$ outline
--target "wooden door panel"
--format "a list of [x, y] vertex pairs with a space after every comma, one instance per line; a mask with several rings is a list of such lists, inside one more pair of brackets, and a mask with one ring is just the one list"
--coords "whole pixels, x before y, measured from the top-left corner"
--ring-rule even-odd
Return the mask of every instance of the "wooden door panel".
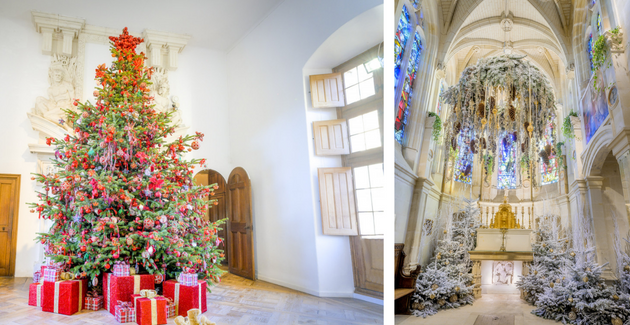
[[384, 273], [383, 246], [383, 239], [362, 238], [360, 235], [355, 237], [350, 237], [354, 276], [355, 288], [355, 292], [381, 299], [383, 298]]
[[17, 222], [18, 214], [20, 175], [14, 175], [0, 174], [0, 276], [10, 276], [14, 275], [16, 247], [17, 231]]
[[[221, 174], [213, 170], [203, 170], [194, 177], [195, 184], [207, 186], [216, 183], [219, 188], [214, 190], [215, 195], [205, 198], [206, 201], [212, 200], [216, 200], [218, 204], [209, 206], [209, 207], [206, 211], [205, 219], [211, 222], [227, 218], [227, 205], [225, 193], [226, 189], [225, 180]], [[225, 251], [225, 257], [221, 265], [227, 265], [228, 261], [227, 230], [227, 223], [225, 223], [219, 227], [223, 228], [218, 231], [219, 238], [223, 239], [223, 245], [218, 247]]]
[[255, 274], [253, 238], [253, 227], [251, 197], [251, 186], [249, 178], [244, 169], [238, 167], [233, 170], [228, 179], [227, 189], [228, 215], [229, 219], [228, 230], [228, 244], [230, 248], [228, 251], [229, 261], [228, 265], [230, 273], [236, 274], [254, 280]]

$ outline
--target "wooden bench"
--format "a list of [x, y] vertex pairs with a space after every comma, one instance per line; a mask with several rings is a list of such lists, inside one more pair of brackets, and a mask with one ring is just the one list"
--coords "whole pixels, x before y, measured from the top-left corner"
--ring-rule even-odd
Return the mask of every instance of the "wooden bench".
[[416, 270], [412, 271], [409, 275], [404, 274], [403, 269], [406, 254], [403, 252], [404, 244], [398, 242], [395, 246], [395, 314], [410, 314], [409, 306], [410, 304], [412, 294], [415, 290], [416, 281], [419, 273], [420, 273], [420, 267], [418, 266]]

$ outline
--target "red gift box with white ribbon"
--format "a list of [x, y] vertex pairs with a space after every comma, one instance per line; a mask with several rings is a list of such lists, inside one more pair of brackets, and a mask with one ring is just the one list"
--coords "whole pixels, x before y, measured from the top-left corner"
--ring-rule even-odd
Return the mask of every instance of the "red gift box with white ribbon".
[[111, 273], [106, 273], [103, 277], [103, 285], [104, 307], [106, 309], [113, 315], [115, 315], [115, 307], [118, 301], [128, 302], [132, 301], [131, 294], [138, 294], [140, 290], [147, 289], [153, 290], [155, 287], [155, 279], [153, 275], [149, 274], [145, 274], [119, 277], [116, 276]]
[[202, 313], [207, 311], [206, 291], [207, 285], [206, 281], [198, 280], [196, 286], [189, 286], [183, 285], [174, 280], [168, 280], [163, 283], [164, 296], [173, 300], [176, 305], [175, 310], [176, 308], [175, 314], [186, 318], [188, 310], [193, 309], [200, 309]]
[[152, 325], [167, 324], [167, 300], [165, 297], [159, 296], [152, 290], [141, 290], [139, 294], [132, 295], [133, 303], [135, 307], [137, 324], [142, 325]]
[[42, 293], [43, 283], [31, 283], [29, 287], [29, 300], [28, 305], [34, 306], [41, 307], [42, 297]]
[[67, 315], [71, 315], [84, 309], [84, 303], [87, 290], [87, 279], [82, 279], [80, 280], [64, 280], [53, 282], [46, 281], [43, 283], [42, 296], [42, 311], [46, 312], [50, 312]]

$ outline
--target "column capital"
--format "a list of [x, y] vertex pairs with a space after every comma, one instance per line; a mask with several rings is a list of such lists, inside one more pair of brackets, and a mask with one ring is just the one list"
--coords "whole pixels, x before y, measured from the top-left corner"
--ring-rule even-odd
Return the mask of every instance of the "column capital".
[[594, 189], [601, 189], [602, 187], [604, 178], [601, 176], [586, 176], [585, 179], [589, 190]]
[[619, 160], [630, 151], [630, 127], [625, 127], [621, 129], [609, 145], [612, 150], [613, 155]]

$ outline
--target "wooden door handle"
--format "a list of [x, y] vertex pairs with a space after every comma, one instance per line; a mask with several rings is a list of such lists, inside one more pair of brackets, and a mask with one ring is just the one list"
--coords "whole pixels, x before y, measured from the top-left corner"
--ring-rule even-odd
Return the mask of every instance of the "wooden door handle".
[[249, 226], [247, 226], [243, 229], [248, 230], [252, 228]]

